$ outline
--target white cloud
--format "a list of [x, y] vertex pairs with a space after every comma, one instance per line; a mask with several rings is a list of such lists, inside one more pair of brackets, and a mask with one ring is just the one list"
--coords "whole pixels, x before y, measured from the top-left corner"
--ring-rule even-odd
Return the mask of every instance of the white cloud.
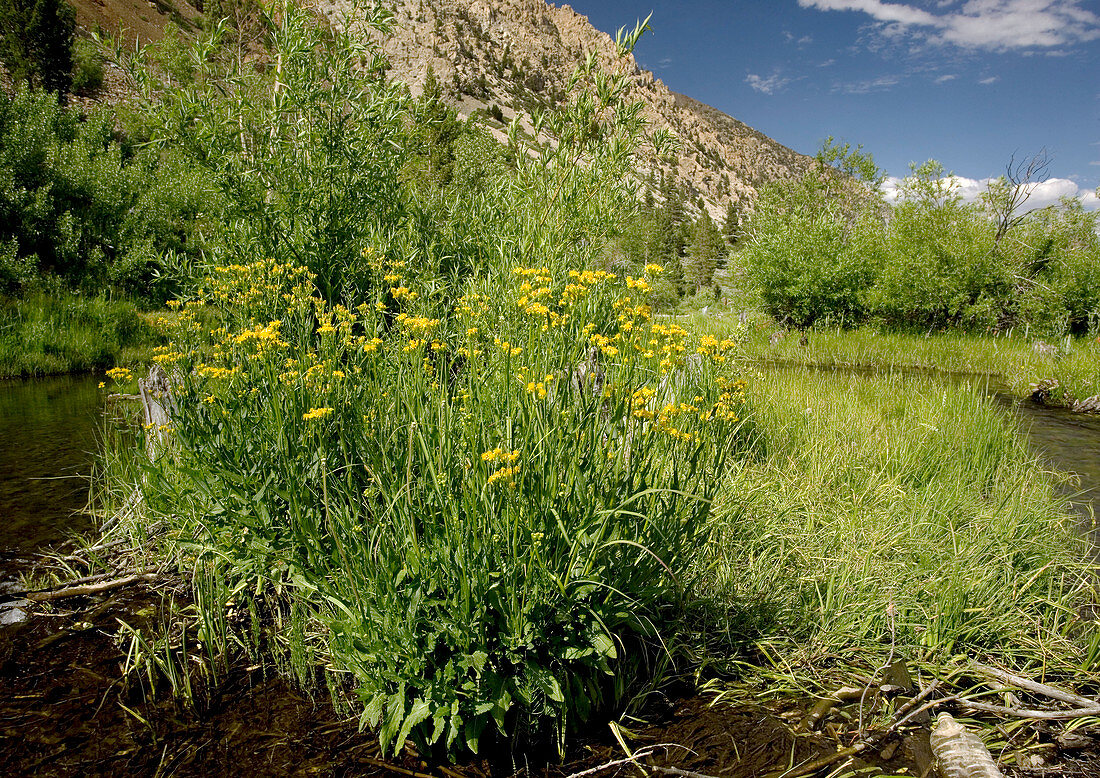
[[777, 72], [767, 77], [749, 73], [744, 80], [753, 90], [764, 94], [771, 95], [782, 90], [791, 83], [792, 79], [782, 76]]
[[998, 76], [992, 76], [980, 80], [977, 82], [981, 85], [990, 85], [995, 83], [999, 81], [1000, 77]]
[[[1060, 178], [1050, 178], [1046, 182], [1030, 185], [1031, 194], [1026, 204], [1028, 210], [1057, 204], [1064, 197], [1080, 199], [1086, 209], [1093, 210], [1100, 209], [1100, 200], [1094, 190], [1083, 188], [1070, 179]], [[959, 176], [948, 176], [947, 180], [966, 203], [977, 202], [993, 178], [975, 179]], [[900, 197], [900, 179], [896, 177], [888, 177], [884, 182], [882, 188], [887, 200], [895, 203]]]
[[832, 91], [853, 95], [861, 95], [873, 92], [885, 90], [899, 83], [900, 77], [887, 75], [865, 80], [855, 82], [837, 83], [833, 85]]
[[836, 59], [828, 59], [820, 63], [819, 63], [817, 67], [822, 68], [830, 67], [836, 63]]
[[957, 79], [957, 74], [945, 74], [934, 79], [934, 83], [938, 84], [942, 84]]
[[1005, 50], [1042, 48], [1055, 53], [1075, 44], [1100, 38], [1100, 15], [1081, 7], [1082, 0], [966, 0], [958, 9], [936, 14], [908, 4], [875, 0], [798, 0], [800, 6], [825, 11], [854, 11], [869, 14], [878, 24], [879, 34], [894, 38], [907, 34], [928, 42], [953, 45], [969, 49]]

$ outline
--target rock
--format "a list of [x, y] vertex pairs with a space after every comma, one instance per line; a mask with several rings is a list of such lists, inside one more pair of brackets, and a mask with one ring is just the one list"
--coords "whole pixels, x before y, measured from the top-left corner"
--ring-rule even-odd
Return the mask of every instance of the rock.
[[1075, 401], [1071, 411], [1078, 413], [1100, 413], [1100, 395], [1096, 395], [1082, 400]]

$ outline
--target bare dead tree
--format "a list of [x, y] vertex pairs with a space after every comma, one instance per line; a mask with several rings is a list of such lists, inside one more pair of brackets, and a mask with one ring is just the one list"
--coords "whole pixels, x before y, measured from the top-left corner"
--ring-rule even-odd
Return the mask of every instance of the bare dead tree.
[[996, 223], [995, 244], [999, 246], [1006, 234], [1026, 217], [1027, 213], [1023, 208], [1038, 185], [1048, 180], [1050, 176], [1049, 169], [1053, 159], [1044, 148], [1030, 157], [1017, 161], [1015, 152], [1006, 167], [1006, 174], [998, 179], [990, 183], [984, 197], [985, 203]]

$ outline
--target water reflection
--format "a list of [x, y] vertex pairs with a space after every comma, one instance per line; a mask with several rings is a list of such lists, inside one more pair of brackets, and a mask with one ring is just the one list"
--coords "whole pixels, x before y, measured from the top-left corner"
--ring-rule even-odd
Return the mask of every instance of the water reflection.
[[79, 512], [87, 504], [89, 475], [96, 450], [103, 400], [95, 377], [61, 377], [29, 381], [0, 381], [0, 577], [19, 552], [51, 545], [91, 526], [87, 516]]

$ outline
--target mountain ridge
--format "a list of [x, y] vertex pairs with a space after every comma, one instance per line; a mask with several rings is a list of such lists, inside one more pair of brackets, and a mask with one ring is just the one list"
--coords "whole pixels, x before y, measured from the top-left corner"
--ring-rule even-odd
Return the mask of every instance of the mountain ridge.
[[[574, 69], [590, 51], [607, 71], [624, 68], [631, 81], [626, 98], [643, 102], [643, 114], [653, 128], [670, 130], [681, 141], [678, 157], [672, 164], [651, 157], [640, 159], [640, 176], [671, 176], [696, 205], [701, 204], [717, 219], [731, 200], [743, 208], [754, 199], [761, 186], [771, 181], [800, 175], [813, 160], [788, 148], [726, 113], [688, 96], [673, 92], [651, 72], [640, 67], [631, 54], [619, 63], [613, 37], [593, 27], [587, 18], [568, 5], [556, 6], [543, 0], [397, 0], [391, 4], [395, 22], [393, 34], [379, 41], [390, 64], [390, 76], [406, 83], [415, 94], [421, 91], [430, 70], [444, 89], [445, 97], [462, 116], [481, 115], [502, 139], [504, 125], [518, 114], [523, 128], [532, 131], [527, 115], [532, 107], [546, 107], [560, 101]], [[334, 23], [351, 7], [347, 0], [322, 0], [320, 10]], [[505, 121], [493, 123], [493, 114]]]

